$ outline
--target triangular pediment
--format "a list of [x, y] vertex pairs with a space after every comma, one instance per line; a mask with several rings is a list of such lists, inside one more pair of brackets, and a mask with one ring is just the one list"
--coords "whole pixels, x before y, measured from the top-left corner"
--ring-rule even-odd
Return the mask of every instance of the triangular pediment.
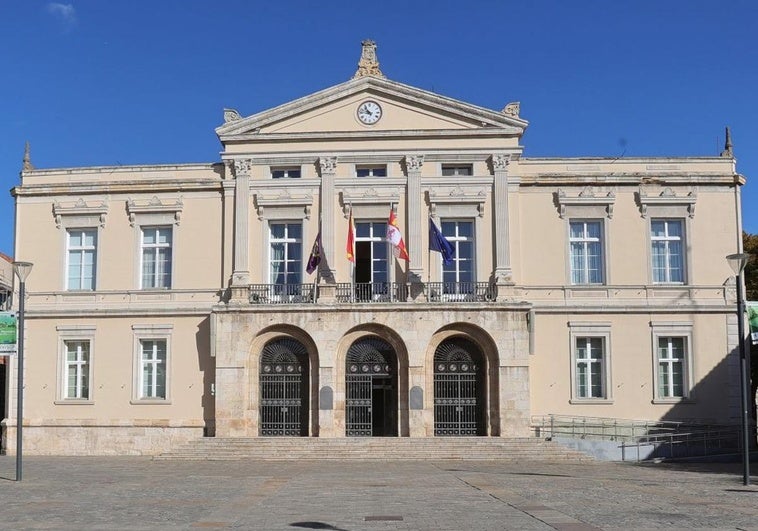
[[[490, 130], [506, 135], [521, 136], [528, 123], [517, 115], [511, 108], [503, 111], [494, 111], [376, 76], [362, 76], [279, 106], [247, 117], [241, 117], [235, 111], [227, 110], [225, 114], [225, 123], [215, 130], [222, 141], [274, 135], [298, 135], [339, 133], [372, 134], [386, 134], [399, 131], [421, 131]], [[358, 121], [356, 112], [359, 105], [368, 99], [381, 105], [382, 115], [380, 120], [368, 126]]]

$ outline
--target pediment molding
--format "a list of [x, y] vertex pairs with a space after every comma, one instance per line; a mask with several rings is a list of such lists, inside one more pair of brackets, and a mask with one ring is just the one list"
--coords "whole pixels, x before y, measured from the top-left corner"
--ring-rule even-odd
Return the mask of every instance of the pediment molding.
[[268, 210], [275, 209], [291, 211], [300, 215], [306, 219], [310, 219], [313, 200], [313, 195], [310, 191], [296, 190], [292, 191], [286, 187], [267, 188], [265, 192], [260, 191], [255, 194], [255, 205], [259, 220], [267, 219], [270, 215]]
[[173, 199], [161, 199], [154, 195], [150, 200], [140, 200], [128, 199], [126, 205], [130, 226], [135, 227], [138, 214], [160, 214], [173, 217], [173, 223], [179, 225], [181, 220], [181, 216], [183, 209], [183, 201], [181, 197]]
[[349, 215], [350, 205], [390, 205], [399, 203], [400, 199], [403, 194], [403, 189], [399, 186], [367, 186], [346, 186], [341, 188], [342, 199], [343, 203], [343, 216], [347, 219]]
[[83, 198], [79, 198], [76, 202], [66, 204], [55, 201], [53, 204], [53, 215], [56, 223], [56, 227], [60, 229], [63, 225], [63, 217], [68, 217], [89, 218], [92, 225], [96, 224], [101, 227], [105, 227], [106, 217], [108, 210], [108, 206], [106, 202], [102, 201], [87, 203]]
[[433, 217], [436, 217], [437, 207], [438, 204], [464, 204], [475, 205], [478, 217], [484, 217], [484, 208], [488, 194], [486, 188], [475, 188], [468, 186], [464, 188], [459, 185], [453, 186], [437, 186], [428, 190], [428, 196], [430, 207], [430, 212]]
[[522, 134], [529, 122], [509, 113], [488, 109], [394, 81], [374, 76], [365, 76], [356, 78], [248, 117], [238, 119], [239, 114], [225, 113], [225, 123], [217, 128], [216, 133], [222, 141], [245, 135], [256, 135], [261, 128], [363, 92], [419, 106], [473, 123], [480, 124], [481, 128], [494, 128], [515, 134]]
[[643, 218], [647, 217], [651, 208], [668, 208], [669, 213], [673, 209], [677, 209], [683, 212], [686, 210], [687, 216], [693, 219], [697, 200], [697, 192], [693, 189], [689, 191], [677, 191], [669, 187], [654, 189], [642, 186], [640, 186], [637, 196], [641, 213]]
[[[559, 212], [559, 216], [562, 220], [568, 215], [572, 215], [572, 207], [600, 207], [604, 209], [606, 214], [609, 219], [613, 217], [613, 212], [615, 201], [615, 191], [610, 191], [606, 192], [600, 191], [596, 192], [594, 188], [590, 186], [586, 186], [578, 195], [568, 195], [563, 189], [558, 189], [556, 196]], [[581, 215], [580, 211], [577, 215]]]

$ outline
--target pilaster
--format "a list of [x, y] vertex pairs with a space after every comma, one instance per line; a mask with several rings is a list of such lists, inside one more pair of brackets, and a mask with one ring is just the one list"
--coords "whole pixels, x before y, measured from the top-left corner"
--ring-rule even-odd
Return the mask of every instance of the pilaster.
[[329, 283], [335, 282], [335, 213], [334, 205], [335, 191], [335, 179], [337, 158], [333, 156], [323, 156], [318, 159], [321, 178], [321, 189], [319, 194], [321, 203], [321, 219], [320, 226], [324, 251], [324, 263], [321, 267], [321, 276], [322, 282]]
[[[421, 204], [422, 200], [421, 183], [421, 170], [424, 159], [424, 155], [405, 155], [405, 161], [407, 176], [407, 188], [406, 201], [408, 236], [408, 244], [410, 251], [409, 275], [408, 282], [413, 283], [420, 283], [423, 277], [422, 252], [422, 217]], [[409, 293], [413, 294], [416, 290], [411, 289]]]
[[508, 287], [513, 285], [512, 272], [510, 259], [509, 212], [508, 179], [508, 169], [510, 162], [510, 155], [504, 154], [492, 154], [492, 162], [494, 177], [494, 203], [493, 208], [495, 220], [494, 226], [495, 244], [495, 268], [494, 277], [498, 287], [498, 300], [503, 300], [507, 298], [509, 291]]
[[250, 188], [249, 184], [252, 161], [248, 159], [234, 160], [235, 188], [234, 233], [234, 268], [231, 285], [232, 289], [231, 299], [235, 300], [246, 298], [247, 286], [250, 282], [249, 257], [249, 220]]

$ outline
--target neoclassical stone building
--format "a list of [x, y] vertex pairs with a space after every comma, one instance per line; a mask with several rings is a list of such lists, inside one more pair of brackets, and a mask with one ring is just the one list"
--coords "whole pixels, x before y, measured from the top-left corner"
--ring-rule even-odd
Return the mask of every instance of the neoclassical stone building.
[[[738, 422], [738, 399], [733, 278], [724, 256], [739, 251], [741, 175], [737, 174], [730, 144], [720, 156], [663, 158], [528, 158], [521, 139], [528, 124], [515, 102], [493, 111], [390, 80], [381, 73], [373, 42], [365, 41], [356, 76], [346, 82], [245, 118], [229, 108], [216, 132], [223, 148], [219, 162], [207, 164], [34, 169], [28, 157], [16, 188], [16, 256], [36, 264], [27, 284], [25, 451], [37, 453], [152, 454], [205, 434], [226, 437], [348, 437], [529, 436], [532, 416], [552, 413], [574, 416]], [[392, 212], [410, 258], [399, 258], [386, 234]], [[13, 439], [14, 373], [4, 383], [9, 403], [3, 430]]]

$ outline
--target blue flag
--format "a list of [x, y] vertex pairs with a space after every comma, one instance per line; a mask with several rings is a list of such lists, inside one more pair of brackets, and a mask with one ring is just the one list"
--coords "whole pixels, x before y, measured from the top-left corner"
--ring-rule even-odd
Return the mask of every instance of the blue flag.
[[430, 250], [441, 253], [444, 264], [447, 265], [452, 264], [455, 253], [453, 245], [446, 239], [430, 217], [429, 220], [429, 246]]

